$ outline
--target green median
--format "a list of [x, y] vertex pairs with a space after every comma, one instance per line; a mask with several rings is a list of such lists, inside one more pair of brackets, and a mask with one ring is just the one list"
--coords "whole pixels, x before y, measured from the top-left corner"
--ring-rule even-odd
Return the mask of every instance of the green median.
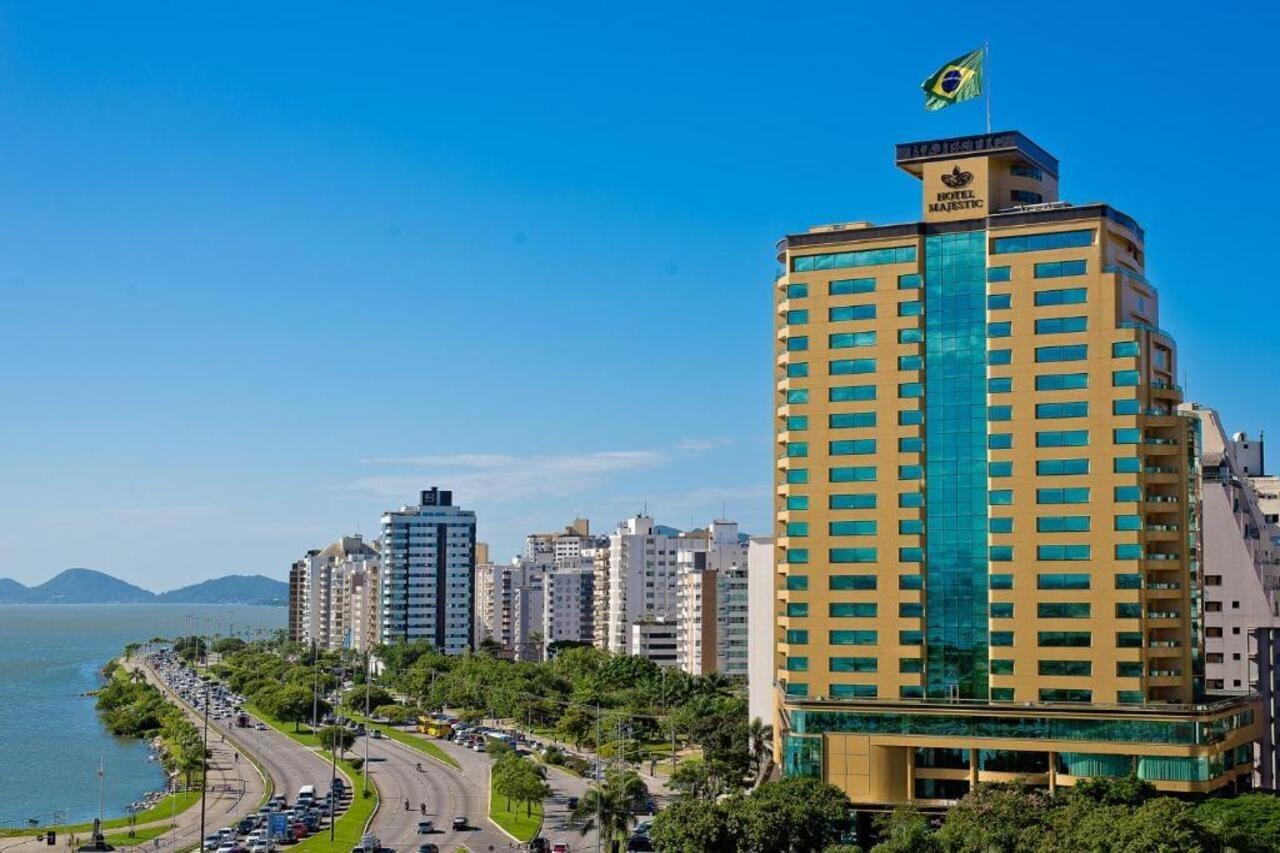
[[136, 830], [131, 837], [127, 832], [106, 835], [105, 839], [108, 844], [117, 847], [126, 847], [137, 846], [169, 833], [173, 828], [173, 824], [155, 826]]
[[495, 777], [491, 774], [490, 789], [489, 816], [492, 821], [520, 842], [527, 843], [537, 836], [543, 822], [543, 810], [541, 802], [529, 803], [519, 803], [504, 796], [495, 789]]
[[[349, 808], [335, 820], [333, 827], [334, 838], [330, 841], [329, 828], [324, 828], [289, 848], [291, 852], [298, 851], [332, 853], [345, 853], [358, 844], [377, 806], [379, 795], [373, 780], [369, 779], [369, 796], [362, 797], [354, 781], [360, 777], [361, 771], [347, 759], [339, 759], [337, 764], [353, 782], [352, 800]], [[245, 709], [274, 729], [304, 746], [318, 748], [325, 757], [332, 757], [329, 752], [320, 748], [320, 738], [309, 729], [294, 730], [294, 726], [270, 716], [251, 703], [246, 703]]]
[[408, 746], [442, 763], [455, 769], [461, 769], [458, 761], [444, 751], [437, 745], [429, 740], [396, 728], [383, 726], [373, 723], [367, 718], [347, 712], [352, 719], [365, 723], [367, 728], [380, 730], [384, 736]]

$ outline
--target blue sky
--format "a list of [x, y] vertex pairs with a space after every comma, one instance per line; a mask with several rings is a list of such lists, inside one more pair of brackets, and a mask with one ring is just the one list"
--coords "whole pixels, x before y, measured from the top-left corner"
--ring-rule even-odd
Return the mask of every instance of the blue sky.
[[645, 505], [664, 523], [685, 527], [726, 511], [754, 533], [768, 529], [770, 460], [770, 306], [774, 241], [811, 224], [852, 219], [892, 222], [918, 218], [918, 187], [891, 165], [893, 142], [981, 131], [979, 104], [925, 114], [917, 85], [941, 63], [991, 38], [994, 125], [1024, 131], [1061, 160], [1064, 198], [1110, 201], [1146, 226], [1150, 277], [1161, 287], [1164, 325], [1178, 335], [1189, 392], [1219, 406], [1232, 428], [1279, 427], [1275, 276], [1269, 236], [1279, 121], [1270, 106], [1275, 5], [1219, 16], [1179, 14], [1166, 4], [1023, 4], [1015, 14], [970, 15], [833, 3], [794, 17], [781, 6], [760, 4], [329, 4], [106, 4], [45, 1], [0, 9], [0, 355], [6, 414], [0, 422], [0, 573], [33, 583], [71, 565], [99, 568], [158, 590], [229, 571], [284, 576], [290, 559], [349, 530], [374, 531], [380, 510], [412, 501], [417, 488], [439, 483], [480, 513], [480, 534], [506, 555], [529, 529], [554, 528], [584, 513], [602, 530]]

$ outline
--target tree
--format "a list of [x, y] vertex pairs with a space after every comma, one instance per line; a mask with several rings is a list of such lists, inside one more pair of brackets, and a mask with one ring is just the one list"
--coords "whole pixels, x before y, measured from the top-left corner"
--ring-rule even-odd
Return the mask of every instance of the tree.
[[255, 698], [256, 703], [269, 715], [284, 722], [293, 722], [297, 732], [302, 721], [310, 720], [313, 712], [313, 702], [317, 713], [322, 716], [328, 713], [330, 709], [327, 703], [322, 700], [314, 700], [312, 690], [296, 685], [287, 685], [282, 687], [267, 690]]
[[478, 653], [491, 657], [497, 657], [503, 650], [502, 644], [491, 636], [486, 636], [480, 642], [478, 649]]
[[881, 838], [880, 842], [872, 848], [871, 853], [932, 853], [940, 848], [929, 827], [928, 820], [916, 807], [903, 805], [896, 808], [890, 813], [878, 815], [875, 820], [874, 825]]
[[666, 853], [705, 853], [709, 851], [733, 851], [741, 849], [740, 839], [736, 836], [731, 826], [725, 809], [716, 804], [692, 799], [682, 799], [675, 802], [655, 815], [650, 832], [650, 838], [655, 848]]
[[583, 836], [593, 831], [599, 832], [601, 839], [608, 839], [608, 849], [613, 853], [622, 849], [626, 842], [629, 830], [634, 820], [634, 814], [643, 808], [648, 798], [647, 788], [638, 775], [631, 771], [616, 771], [608, 774], [604, 782], [589, 788], [571, 814], [570, 824], [579, 827]]
[[1207, 830], [1217, 837], [1224, 847], [1229, 847], [1241, 853], [1263, 853], [1280, 849], [1280, 799], [1270, 795], [1260, 794], [1246, 794], [1233, 798], [1217, 798], [1206, 800], [1195, 808], [1195, 818]]
[[220, 655], [226, 655], [241, 651], [247, 647], [247, 643], [242, 639], [234, 637], [228, 637], [216, 641], [213, 645], [213, 651]]
[[773, 761], [773, 737], [772, 726], [765, 724], [758, 717], [751, 720], [748, 726], [748, 743], [752, 761], [755, 787], [762, 783], [772, 769]]
[[324, 748], [332, 752], [337, 752], [339, 757], [343, 757], [345, 753], [355, 743], [355, 734], [350, 730], [341, 726], [328, 726], [321, 729], [318, 733], [319, 741]]
[[344, 693], [342, 703], [344, 707], [363, 713], [366, 707], [372, 709], [396, 703], [395, 697], [383, 687], [372, 685], [361, 685], [352, 688]]
[[991, 850], [1012, 851], [1033, 851], [1045, 836], [1052, 803], [1048, 795], [1031, 789], [1021, 783], [981, 784], [964, 796], [950, 812], [937, 834], [938, 841], [945, 849], [981, 853]]
[[1083, 798], [1102, 805], [1115, 805], [1138, 806], [1158, 796], [1158, 792], [1154, 785], [1132, 773], [1128, 776], [1121, 778], [1096, 777], [1080, 780], [1071, 789], [1069, 796], [1073, 798]]
[[714, 799], [719, 792], [717, 783], [709, 763], [703, 758], [694, 756], [686, 758], [679, 763], [670, 777], [669, 786], [679, 791], [685, 796], [697, 799]]
[[778, 851], [782, 853], [807, 853], [841, 841], [849, 828], [850, 801], [841, 789], [816, 779], [805, 777], [789, 777], [778, 781], [765, 783], [748, 794], [736, 794], [723, 802], [731, 828], [740, 839], [743, 849], [754, 851]]
[[580, 705], [570, 705], [561, 716], [556, 726], [556, 736], [562, 740], [574, 743], [575, 748], [581, 748], [583, 742], [589, 740], [594, 744], [594, 734], [596, 726], [596, 718], [594, 709], [588, 709]]

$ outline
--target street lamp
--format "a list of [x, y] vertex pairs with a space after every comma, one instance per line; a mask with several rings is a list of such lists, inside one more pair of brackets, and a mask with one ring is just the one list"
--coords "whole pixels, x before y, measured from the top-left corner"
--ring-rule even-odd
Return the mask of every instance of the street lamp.
[[199, 844], [202, 850], [206, 836], [206, 801], [207, 785], [209, 709], [210, 703], [210, 679], [208, 675], [201, 676], [204, 686], [204, 707], [202, 755], [202, 765], [200, 769], [201, 787], [200, 840]]

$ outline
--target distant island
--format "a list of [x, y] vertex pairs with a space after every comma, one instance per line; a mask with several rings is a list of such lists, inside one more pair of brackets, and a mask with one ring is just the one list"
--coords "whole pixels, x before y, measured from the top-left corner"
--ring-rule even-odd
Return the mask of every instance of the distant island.
[[210, 604], [283, 606], [288, 602], [288, 583], [257, 575], [230, 575], [201, 582], [158, 594], [98, 571], [82, 568], [73, 568], [64, 571], [42, 584], [30, 587], [10, 578], [0, 578], [0, 604]]

